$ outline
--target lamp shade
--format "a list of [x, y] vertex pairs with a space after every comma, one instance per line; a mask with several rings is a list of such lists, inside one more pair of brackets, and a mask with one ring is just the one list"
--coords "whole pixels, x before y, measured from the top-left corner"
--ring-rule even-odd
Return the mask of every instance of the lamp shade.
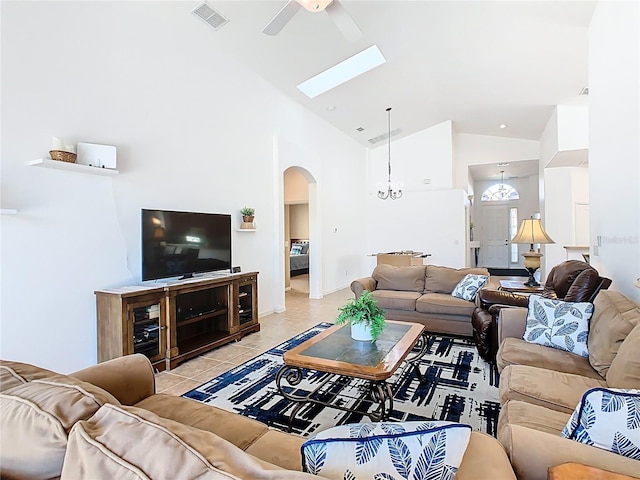
[[511, 240], [512, 243], [521, 244], [531, 244], [533, 250], [533, 244], [551, 244], [555, 243], [549, 236], [544, 229], [540, 219], [531, 218], [523, 220], [515, 236]]

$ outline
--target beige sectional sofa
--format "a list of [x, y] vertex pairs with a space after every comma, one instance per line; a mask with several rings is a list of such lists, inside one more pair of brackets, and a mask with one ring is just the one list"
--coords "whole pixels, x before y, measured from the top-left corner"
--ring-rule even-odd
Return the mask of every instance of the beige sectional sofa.
[[[257, 421], [185, 398], [155, 393], [154, 373], [147, 357], [137, 354], [111, 360], [70, 375], [62, 375], [24, 363], [0, 361], [0, 477], [4, 479], [107, 479], [144, 478], [177, 480], [194, 478], [250, 480], [323, 478], [301, 472], [301, 446], [305, 438], [273, 430]], [[460, 480], [483, 478], [516, 480], [503, 448], [494, 438], [479, 432], [473, 432], [456, 477]]]
[[497, 356], [497, 364], [500, 371], [500, 396], [502, 407], [498, 424], [498, 439], [506, 449], [518, 478], [525, 480], [543, 480], [547, 478], [547, 468], [567, 462], [575, 462], [623, 474], [640, 478], [640, 462], [605, 450], [560, 437], [561, 432], [585, 392], [591, 388], [599, 387], [640, 389], [640, 307], [617, 291], [601, 290], [594, 302], [594, 311], [590, 324], [587, 343], [589, 352], [588, 358], [560, 350], [526, 342], [522, 339], [526, 324], [527, 308], [503, 308], [499, 315], [498, 331], [500, 346]]
[[[468, 274], [489, 275], [487, 268], [466, 268], [456, 269], [444, 266], [430, 265], [400, 267], [382, 264], [376, 267], [371, 276], [355, 280], [350, 285], [357, 299], [364, 290], [371, 291], [379, 306], [385, 310], [385, 318], [392, 320], [415, 322], [425, 325], [427, 331], [441, 333], [470, 336], [474, 333], [470, 320], [477, 303], [454, 297], [450, 294], [459, 282]], [[484, 288], [498, 288], [499, 284], [490, 278]]]

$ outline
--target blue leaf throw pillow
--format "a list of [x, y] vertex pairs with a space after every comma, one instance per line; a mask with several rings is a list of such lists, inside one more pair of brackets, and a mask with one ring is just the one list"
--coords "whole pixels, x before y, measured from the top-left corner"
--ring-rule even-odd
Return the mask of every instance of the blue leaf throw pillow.
[[440, 480], [453, 479], [463, 458], [471, 433], [470, 425], [441, 421], [427, 421], [429, 422], [371, 423], [347, 424], [324, 430], [308, 440], [301, 447], [304, 472], [313, 474], [336, 480], [351, 479], [378, 479], [382, 480], [419, 479]]
[[485, 285], [488, 280], [488, 276], [484, 275], [471, 274], [467, 274], [455, 287], [451, 295], [468, 301], [474, 301], [478, 291]]
[[581, 400], [561, 434], [562, 437], [570, 439], [610, 451], [629, 458], [640, 460], [640, 390], [634, 389], [619, 389], [593, 388], [584, 393]]
[[560, 300], [547, 298], [537, 295], [530, 295], [529, 299], [526, 326], [523, 338], [526, 342], [538, 344], [567, 351], [584, 357], [588, 357], [587, 341], [589, 329], [589, 321], [593, 313], [593, 304], [588, 302], [565, 302]]

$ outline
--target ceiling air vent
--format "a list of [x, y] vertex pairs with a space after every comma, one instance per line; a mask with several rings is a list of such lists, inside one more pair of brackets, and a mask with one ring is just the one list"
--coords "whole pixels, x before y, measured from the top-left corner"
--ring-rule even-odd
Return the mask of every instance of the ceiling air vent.
[[582, 96], [589, 95], [589, 88], [587, 87], [583, 87], [585, 88], [582, 88], [579, 94], [580, 95]]
[[[374, 144], [375, 144], [388, 139], [389, 135], [386, 131], [385, 133], [379, 135], [375, 137], [368, 139], [369, 143]], [[395, 129], [390, 132], [390, 135], [392, 137], [401, 133], [401, 129]]]
[[220, 29], [223, 26], [229, 22], [229, 20], [205, 2], [204, 2], [191, 12], [200, 18], [216, 30]]

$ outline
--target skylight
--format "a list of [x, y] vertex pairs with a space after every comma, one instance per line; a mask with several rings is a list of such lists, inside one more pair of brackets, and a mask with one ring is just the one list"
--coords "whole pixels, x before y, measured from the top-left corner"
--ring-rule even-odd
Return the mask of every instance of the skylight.
[[376, 45], [374, 45], [335, 65], [298, 85], [296, 87], [311, 99], [346, 82], [380, 65], [386, 63], [386, 60]]

